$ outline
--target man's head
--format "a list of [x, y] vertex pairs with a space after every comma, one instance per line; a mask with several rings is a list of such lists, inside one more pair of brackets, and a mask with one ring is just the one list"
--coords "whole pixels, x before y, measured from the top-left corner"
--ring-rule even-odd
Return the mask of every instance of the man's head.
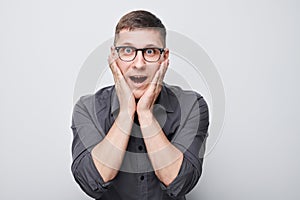
[[137, 10], [139, 11], [133, 11], [123, 16], [118, 23], [116, 27], [115, 34], [114, 45], [111, 50], [122, 73], [127, 83], [134, 95], [138, 99], [143, 95], [152, 79], [159, 68], [161, 63], [169, 57], [169, 51], [166, 47], [166, 30], [160, 19], [148, 11]]
[[153, 14], [147, 11], [141, 10], [136, 10], [138, 11], [133, 11], [128, 13], [121, 18], [118, 23], [115, 29], [115, 35], [114, 44], [116, 44], [116, 41], [120, 32], [125, 30], [129, 31], [133, 31], [139, 29], [151, 29], [156, 30], [160, 32], [161, 39], [164, 47], [166, 46], [166, 29], [159, 18], [158, 18]]

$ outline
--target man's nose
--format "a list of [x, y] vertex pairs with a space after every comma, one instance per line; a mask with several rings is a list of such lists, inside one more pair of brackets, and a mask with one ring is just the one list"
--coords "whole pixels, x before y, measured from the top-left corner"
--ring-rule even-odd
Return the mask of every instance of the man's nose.
[[134, 67], [139, 68], [144, 68], [146, 64], [145, 60], [144, 60], [142, 51], [138, 51], [135, 59], [134, 60]]

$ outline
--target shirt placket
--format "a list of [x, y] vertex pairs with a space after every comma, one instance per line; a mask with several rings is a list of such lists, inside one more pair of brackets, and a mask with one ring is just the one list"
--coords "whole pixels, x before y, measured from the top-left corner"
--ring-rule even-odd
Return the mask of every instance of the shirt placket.
[[[144, 171], [145, 159], [143, 159], [139, 156], [137, 156], [137, 171], [138, 169], [137, 178], [139, 195], [139, 199], [142, 200], [146, 200], [148, 199], [148, 195], [147, 180], [147, 176], [145, 171], [144, 173]], [[136, 153], [141, 155], [146, 153], [145, 145], [143, 141], [141, 132], [140, 128], [138, 128], [136, 129], [138, 138], [136, 138], [135, 151]]]

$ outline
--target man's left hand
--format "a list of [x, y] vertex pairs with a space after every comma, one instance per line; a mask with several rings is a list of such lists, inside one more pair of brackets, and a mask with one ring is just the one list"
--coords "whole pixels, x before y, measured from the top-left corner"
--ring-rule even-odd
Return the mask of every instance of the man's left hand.
[[151, 112], [152, 114], [152, 111], [153, 105], [158, 96], [160, 92], [162, 87], [162, 83], [167, 69], [169, 64], [169, 60], [167, 59], [161, 63], [160, 67], [155, 74], [152, 80], [147, 89], [143, 95], [139, 100], [137, 106], [137, 113], [139, 116], [143, 113], [144, 114]]

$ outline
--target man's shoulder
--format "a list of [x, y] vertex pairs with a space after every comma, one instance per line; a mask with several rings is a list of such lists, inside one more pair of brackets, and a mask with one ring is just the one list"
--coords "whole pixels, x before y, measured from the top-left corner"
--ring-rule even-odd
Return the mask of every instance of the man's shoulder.
[[90, 104], [96, 101], [94, 100], [106, 100], [110, 98], [114, 89], [114, 85], [110, 85], [112, 86], [107, 86], [100, 89], [93, 94], [88, 94], [81, 96], [77, 102], [77, 104], [92, 105]]
[[179, 104], [181, 109], [188, 110], [192, 109], [194, 107], [192, 106], [198, 105], [203, 112], [204, 109], [204, 111], [208, 109], [208, 105], [205, 99], [200, 93], [196, 91], [191, 89], [192, 90], [183, 89], [179, 86], [173, 85], [164, 84], [164, 88], [165, 87], [168, 94], [169, 95], [173, 96], [175, 98], [169, 98], [172, 99], [176, 99]]
[[110, 98], [111, 98], [111, 96], [113, 92], [115, 87], [114, 85], [109, 85], [111, 86], [107, 86], [100, 89], [95, 93], [95, 98], [100, 99], [105, 99], [103, 100]]
[[189, 114], [192, 110], [196, 112], [197, 112], [198, 110], [201, 115], [201, 117], [208, 115], [208, 105], [206, 101], [202, 95], [198, 92], [194, 90], [191, 90], [183, 89], [180, 87], [175, 85], [171, 85], [165, 84], [166, 91], [170, 94], [174, 96], [176, 98], [171, 98], [169, 99], [176, 99], [178, 104], [180, 105], [175, 106], [173, 105], [174, 110], [179, 109], [180, 109], [182, 116], [188, 116]]
[[183, 89], [179, 86], [175, 85], [171, 85], [164, 83], [164, 87], [165, 87], [168, 94], [171, 95], [175, 96], [179, 99], [194, 99], [194, 98], [198, 99], [203, 98], [201, 94], [198, 92], [194, 90], [191, 90]]

